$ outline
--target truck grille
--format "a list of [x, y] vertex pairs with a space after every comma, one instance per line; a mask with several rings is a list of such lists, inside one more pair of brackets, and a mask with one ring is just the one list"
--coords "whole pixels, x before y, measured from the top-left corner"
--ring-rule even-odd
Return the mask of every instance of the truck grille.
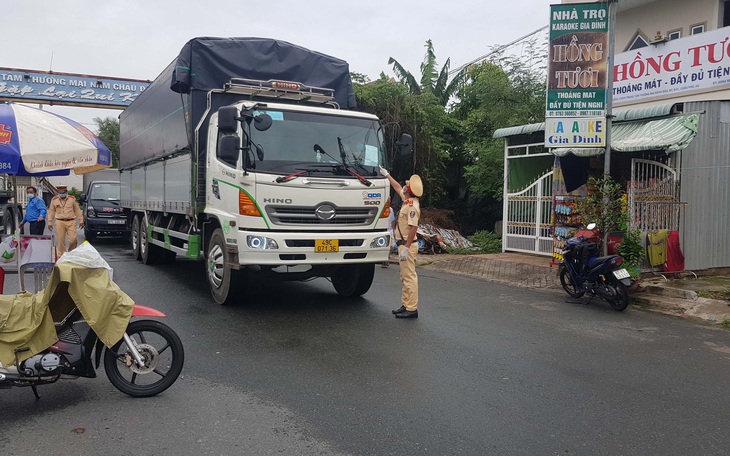
[[312, 206], [314, 207], [288, 206], [266, 206], [266, 212], [274, 224], [279, 225], [336, 225], [363, 226], [372, 224], [377, 216], [378, 212], [378, 207], [367, 208], [365, 207], [359, 208], [340, 208], [333, 205], [327, 205], [334, 209], [334, 215], [328, 219], [322, 219], [317, 214], [317, 209], [324, 205]]
[[[315, 248], [315, 239], [309, 240], [285, 240], [286, 246], [288, 247]], [[361, 247], [364, 243], [364, 239], [339, 239], [339, 247]]]

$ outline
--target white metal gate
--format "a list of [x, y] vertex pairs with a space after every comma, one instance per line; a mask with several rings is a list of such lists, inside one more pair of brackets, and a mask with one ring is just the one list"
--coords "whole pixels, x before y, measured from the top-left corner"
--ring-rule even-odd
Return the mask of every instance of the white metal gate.
[[551, 256], [553, 239], [551, 235], [552, 195], [553, 172], [551, 170], [521, 192], [505, 194], [505, 220], [503, 228], [503, 247], [505, 251], [516, 251]]
[[663, 229], [672, 230], [679, 230], [679, 214], [680, 210], [678, 176], [677, 172], [671, 167], [656, 161], [641, 159], [633, 159], [631, 167], [631, 179], [628, 190], [630, 222], [630, 227], [634, 229], [638, 228], [644, 231]]

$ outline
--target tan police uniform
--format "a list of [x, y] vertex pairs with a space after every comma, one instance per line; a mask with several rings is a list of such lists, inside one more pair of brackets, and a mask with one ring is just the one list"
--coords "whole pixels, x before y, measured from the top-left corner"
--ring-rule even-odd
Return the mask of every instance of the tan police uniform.
[[78, 203], [74, 196], [68, 195], [65, 199], [58, 196], [54, 196], [51, 201], [48, 210], [48, 223], [51, 227], [54, 220], [56, 221], [55, 228], [56, 230], [58, 254], [61, 255], [66, 252], [66, 238], [68, 237], [69, 244], [68, 251], [75, 249], [77, 245], [77, 219], [83, 224], [83, 216]]
[[[400, 261], [400, 277], [402, 284], [402, 305], [409, 311], [416, 311], [418, 306], [418, 278], [416, 272], [416, 259], [418, 251], [418, 243], [416, 237], [408, 248], [407, 261]], [[420, 215], [420, 203], [419, 198], [412, 195], [407, 199], [405, 199], [399, 213], [395, 235], [398, 246], [399, 254], [406, 248], [405, 244], [411, 227], [418, 227]], [[413, 176], [410, 180], [415, 180]]]

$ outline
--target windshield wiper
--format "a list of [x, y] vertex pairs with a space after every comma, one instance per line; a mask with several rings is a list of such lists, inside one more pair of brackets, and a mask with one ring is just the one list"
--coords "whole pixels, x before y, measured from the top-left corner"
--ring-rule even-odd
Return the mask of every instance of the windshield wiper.
[[[349, 167], [350, 166], [347, 162], [346, 156], [342, 142], [340, 137], [337, 138], [340, 150], [341, 160], [342, 160], [341, 164], [331, 164], [325, 166], [329, 166], [333, 169], [342, 169], [351, 175], [355, 177], [362, 183], [367, 186], [371, 186], [374, 184], [365, 178]], [[336, 160], [320, 146], [317, 144], [314, 145], [314, 150], [319, 153], [323, 154], [331, 158], [336, 161]], [[313, 165], [316, 166], [321, 166], [319, 165]]]
[[284, 183], [304, 174], [311, 173], [312, 170], [308, 169], [304, 170], [303, 170], [284, 176], [277, 177], [275, 180], [276, 183]]

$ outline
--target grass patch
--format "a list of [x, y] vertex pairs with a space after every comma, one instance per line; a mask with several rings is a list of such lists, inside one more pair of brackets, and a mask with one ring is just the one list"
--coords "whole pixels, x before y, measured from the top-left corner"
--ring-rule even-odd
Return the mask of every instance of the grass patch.
[[730, 319], [725, 319], [719, 324], [722, 326], [727, 329], [730, 329]]
[[501, 235], [494, 232], [486, 231], [479, 231], [467, 238], [478, 248], [474, 249], [469, 249], [461, 247], [447, 247], [447, 252], [453, 254], [469, 255], [478, 254], [483, 254], [502, 253], [502, 248]]
[[730, 287], [725, 289], [717, 290], [703, 290], [697, 291], [698, 297], [720, 300], [730, 300]]

